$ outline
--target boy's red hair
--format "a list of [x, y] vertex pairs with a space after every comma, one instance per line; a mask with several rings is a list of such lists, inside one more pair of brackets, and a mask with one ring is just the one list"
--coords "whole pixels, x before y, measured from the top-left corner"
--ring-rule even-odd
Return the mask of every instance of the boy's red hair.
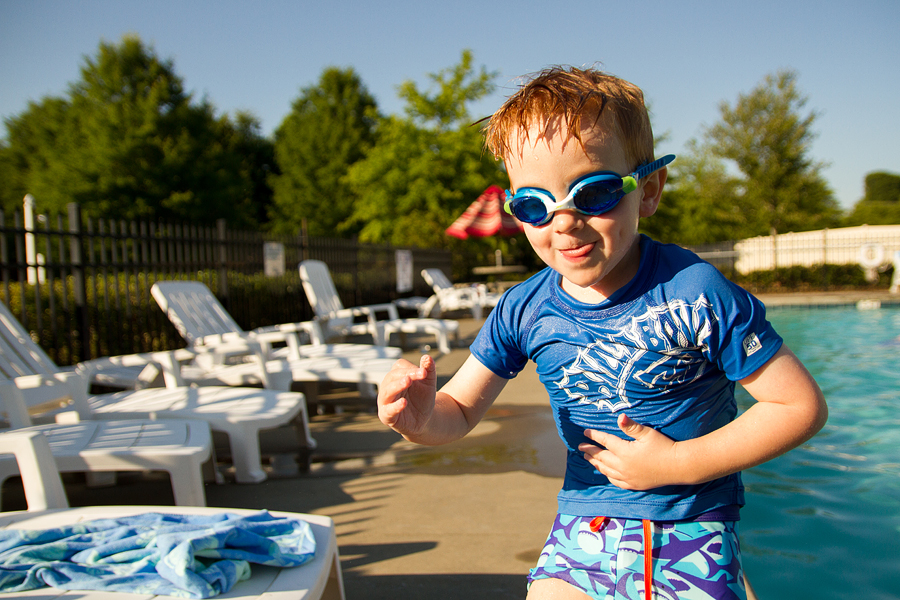
[[[581, 133], [584, 126], [599, 126], [604, 116], [611, 119], [612, 126], [629, 160], [633, 161], [635, 167], [653, 160], [653, 135], [642, 91], [636, 86], [624, 80], [598, 70], [555, 66], [534, 75], [525, 83], [488, 119], [485, 128], [485, 145], [497, 158], [503, 158], [511, 153], [510, 139], [514, 131], [527, 129], [536, 123], [560, 119], [571, 137], [583, 144]], [[593, 123], [586, 123], [585, 119], [592, 119]]]

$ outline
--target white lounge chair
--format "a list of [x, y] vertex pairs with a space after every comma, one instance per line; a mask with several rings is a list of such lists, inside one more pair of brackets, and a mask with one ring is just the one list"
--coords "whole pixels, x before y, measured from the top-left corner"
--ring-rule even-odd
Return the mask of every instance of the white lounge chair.
[[[68, 422], [33, 426], [28, 408], [65, 400], [76, 386], [73, 381], [81, 378], [76, 372], [57, 377], [49, 377], [37, 375], [0, 380], [0, 404], [9, 424], [7, 431], [39, 432], [47, 437], [59, 470], [66, 472], [85, 472], [102, 481], [100, 474], [107, 475], [106, 482], [112, 482], [116, 471], [166, 471], [170, 476], [176, 505], [205, 506], [205, 497], [202, 466], [212, 455], [212, 440], [209, 427], [205, 422], [194, 420], [173, 420], [127, 419], [112, 421], [89, 420], [90, 410], [80, 402], [75, 415], [66, 414]], [[19, 472], [16, 463], [7, 456], [0, 459], [0, 483]]]
[[[163, 311], [197, 355], [190, 366], [181, 368], [185, 381], [207, 385], [260, 385], [277, 389], [289, 389], [291, 382], [337, 382], [359, 384], [363, 395], [373, 397], [375, 386], [381, 382], [401, 353], [397, 348], [381, 348], [365, 344], [301, 344], [300, 334], [305, 333], [313, 342], [321, 342], [324, 336], [315, 322], [276, 325], [247, 332], [241, 329], [204, 283], [193, 281], [159, 281], [152, 286], [151, 293]], [[273, 345], [279, 343], [286, 344], [280, 348]]]
[[[265, 480], [267, 474], [262, 470], [259, 431], [279, 427], [295, 421], [302, 430], [303, 441], [309, 450], [316, 445], [309, 432], [305, 397], [298, 393], [247, 388], [214, 387], [187, 387], [179, 377], [174, 353], [159, 353], [119, 358], [125, 363], [129, 358], [140, 361], [138, 372], [149, 364], [157, 364], [166, 371], [170, 389], [153, 388], [90, 396], [88, 390], [92, 369], [115, 360], [107, 359], [81, 365], [74, 373], [60, 369], [32, 339], [4, 304], [0, 302], [0, 380], [12, 380], [25, 396], [23, 400], [29, 406], [59, 398], [69, 398], [72, 405], [47, 412], [51, 416], [63, 410], [74, 410], [83, 419], [199, 419], [208, 424], [207, 428], [225, 433], [228, 437], [236, 480], [241, 483], [255, 483]], [[96, 424], [79, 427], [83, 428], [112, 426]], [[27, 413], [19, 422], [24, 424]]]
[[454, 310], [470, 310], [473, 318], [481, 320], [484, 307], [494, 307], [499, 300], [500, 294], [488, 293], [484, 284], [467, 287], [455, 287], [443, 272], [435, 267], [421, 270], [422, 277], [432, 288], [434, 293], [419, 309], [421, 316], [428, 316]]
[[[247, 509], [152, 506], [93, 506], [69, 508], [50, 447], [43, 436], [35, 432], [0, 433], [0, 455], [14, 455], [21, 473], [28, 510], [0, 513], [0, 530], [48, 530], [99, 519], [120, 518], [147, 513], [176, 513], [186, 515], [210, 515], [221, 513], [248, 515], [259, 512]], [[314, 558], [301, 566], [280, 568], [252, 564], [250, 578], [236, 583], [231, 590], [216, 597], [222, 599], [265, 600], [345, 600], [343, 582], [333, 520], [324, 516], [272, 511], [273, 516], [303, 520], [309, 524], [316, 545]], [[19, 599], [27, 597], [56, 598], [78, 600], [165, 600], [173, 597], [101, 591], [68, 591], [50, 588], [40, 588], [32, 591], [0, 594], [0, 598]]]
[[[156, 282], [151, 289], [151, 294], [190, 347], [198, 350], [208, 347], [217, 351], [213, 354], [220, 357], [227, 355], [229, 342], [237, 347], [233, 353], [240, 354], [245, 342], [250, 341], [260, 345], [266, 359], [284, 358], [288, 359], [315, 358], [326, 356], [348, 356], [372, 358], [400, 358], [400, 349], [380, 347], [364, 344], [325, 344], [318, 324], [313, 321], [281, 324], [245, 331], [236, 322], [207, 286], [198, 281], [170, 280]], [[308, 338], [311, 344], [304, 344], [302, 338]]]
[[[307, 260], [300, 263], [299, 270], [305, 292], [326, 339], [348, 335], [370, 334], [377, 346], [385, 346], [393, 334], [427, 333], [436, 336], [439, 349], [442, 353], [450, 353], [449, 335], [453, 334], [458, 340], [459, 323], [451, 320], [424, 318], [400, 319], [396, 306], [391, 303], [344, 308], [336, 289], [326, 264], [316, 260]], [[355, 317], [366, 317], [366, 322], [354, 323]], [[382, 320], [377, 317], [380, 312], [388, 317]]]

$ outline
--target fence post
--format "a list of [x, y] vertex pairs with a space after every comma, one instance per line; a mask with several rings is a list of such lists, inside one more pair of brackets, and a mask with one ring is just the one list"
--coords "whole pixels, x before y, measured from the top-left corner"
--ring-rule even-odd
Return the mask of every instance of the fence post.
[[770, 229], [770, 235], [772, 239], [773, 263], [773, 269], [777, 269], [779, 261], [778, 248], [778, 235], [776, 230], [773, 226]]
[[216, 220], [218, 240], [218, 257], [217, 261], [218, 277], [218, 295], [225, 308], [229, 309], [228, 297], [227, 274], [227, 257], [226, 234], [226, 222], [224, 218], [220, 218]]
[[36, 269], [37, 261], [36, 246], [34, 232], [34, 210], [35, 202], [32, 194], [25, 194], [23, 202], [23, 213], [25, 233], [24, 235], [25, 245], [25, 254], [27, 266], [27, 283], [34, 286], [38, 280], [37, 267]]
[[74, 304], [76, 320], [80, 330], [81, 355], [78, 360], [82, 361], [92, 358], [90, 345], [90, 323], [86, 301], [86, 285], [84, 268], [82, 256], [81, 213], [79, 207], [76, 203], [68, 203], [67, 207], [70, 238], [70, 259], [72, 267]]
[[300, 238], [301, 252], [301, 262], [309, 259], [309, 240], [306, 217], [302, 217], [301, 222]]

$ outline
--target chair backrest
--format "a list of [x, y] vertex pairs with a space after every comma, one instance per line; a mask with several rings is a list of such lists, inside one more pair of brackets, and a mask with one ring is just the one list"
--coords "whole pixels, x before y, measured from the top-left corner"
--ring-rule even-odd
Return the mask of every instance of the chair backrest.
[[422, 278], [433, 288], [436, 294], [444, 290], [453, 289], [453, 285], [441, 269], [433, 268], [429, 268], [421, 271]]
[[324, 262], [316, 260], [305, 260], [300, 263], [299, 270], [303, 287], [309, 302], [316, 315], [321, 318], [332, 318], [335, 313], [344, 309], [328, 268]]
[[11, 427], [23, 427], [31, 424], [29, 409], [35, 409], [41, 413], [49, 402], [71, 402], [81, 418], [90, 418], [90, 410], [87, 403], [87, 386], [82, 374], [73, 371], [63, 372], [31, 337], [21, 324], [4, 304], [0, 301], [0, 412], [4, 412]]
[[210, 335], [218, 335], [243, 332], [242, 328], [238, 325], [206, 285], [198, 281], [173, 281], [158, 281], [151, 287], [151, 294], [181, 335], [190, 344], [194, 344], [203, 337]]
[[0, 379], [6, 379], [10, 380], [17, 377], [31, 375], [44, 375], [51, 376], [59, 372], [59, 368], [31, 337], [12, 313], [4, 304], [0, 301]]

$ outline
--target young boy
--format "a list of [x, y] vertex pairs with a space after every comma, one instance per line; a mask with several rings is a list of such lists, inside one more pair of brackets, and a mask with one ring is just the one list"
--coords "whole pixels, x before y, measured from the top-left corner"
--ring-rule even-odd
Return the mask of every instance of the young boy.
[[[440, 445], [466, 435], [479, 421], [508, 381], [532, 359], [548, 392], [560, 435], [568, 448], [566, 476], [558, 500], [559, 512], [538, 564], [530, 573], [528, 598], [745, 598], [736, 525], [744, 496], [739, 472], [782, 454], [812, 437], [826, 423], [827, 407], [818, 385], [765, 319], [764, 305], [690, 252], [637, 234], [639, 218], [652, 216], [659, 203], [672, 155], [654, 161], [652, 133], [641, 91], [632, 84], [595, 70], [552, 68], [528, 81], [490, 118], [486, 130], [488, 148], [505, 161], [511, 184], [506, 207], [525, 223], [526, 237], [548, 268], [509, 290], [487, 319], [464, 365], [438, 393], [434, 361], [426, 354], [417, 366], [401, 359], [385, 379], [378, 396], [379, 418], [410, 441]], [[739, 381], [757, 402], [737, 418], [734, 384]]]

